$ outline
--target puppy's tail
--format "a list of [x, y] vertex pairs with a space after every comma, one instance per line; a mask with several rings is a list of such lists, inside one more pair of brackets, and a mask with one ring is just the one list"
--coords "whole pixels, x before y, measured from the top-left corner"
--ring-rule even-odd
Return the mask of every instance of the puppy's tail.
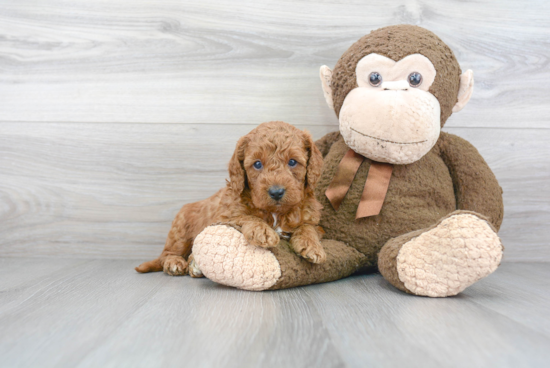
[[154, 260], [143, 263], [134, 269], [140, 273], [156, 272], [163, 271], [163, 266], [159, 258]]

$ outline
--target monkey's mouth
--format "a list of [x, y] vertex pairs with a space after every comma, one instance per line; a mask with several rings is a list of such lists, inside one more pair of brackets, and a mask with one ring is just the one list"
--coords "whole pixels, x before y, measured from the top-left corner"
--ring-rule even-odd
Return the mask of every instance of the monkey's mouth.
[[351, 127], [350, 128], [351, 130], [357, 133], [366, 137], [374, 139], [379, 141], [396, 144], [407, 145], [418, 144], [423, 143], [428, 141], [426, 140], [415, 142], [397, 142], [380, 138], [368, 135], [357, 130]]

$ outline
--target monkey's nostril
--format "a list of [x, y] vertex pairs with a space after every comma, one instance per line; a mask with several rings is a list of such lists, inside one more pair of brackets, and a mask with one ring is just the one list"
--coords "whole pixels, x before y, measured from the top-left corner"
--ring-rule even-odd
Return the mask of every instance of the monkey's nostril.
[[269, 188], [268, 193], [271, 198], [275, 200], [279, 200], [284, 196], [285, 192], [285, 188], [278, 186], [273, 186]]

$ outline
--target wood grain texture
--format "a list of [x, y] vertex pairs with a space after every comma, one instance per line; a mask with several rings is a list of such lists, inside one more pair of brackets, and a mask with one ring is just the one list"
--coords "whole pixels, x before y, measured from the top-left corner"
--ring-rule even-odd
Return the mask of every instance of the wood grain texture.
[[[207, 197], [223, 186], [227, 173], [227, 165], [238, 138], [250, 130], [250, 125], [122, 124], [95, 124], [73, 123], [50, 124], [32, 123], [3, 123], [0, 140], [0, 256], [62, 256], [104, 258], [154, 258], [161, 251], [172, 220], [182, 205]], [[500, 234], [506, 247], [505, 261], [550, 261], [547, 225], [550, 221], [550, 189], [547, 184], [550, 180], [550, 129], [510, 129], [450, 128], [446, 131], [465, 137], [476, 146], [495, 173], [504, 190], [505, 216]], [[309, 127], [315, 139], [338, 128], [334, 126]]]
[[333, 67], [344, 50], [369, 31], [387, 25], [405, 23], [420, 25], [434, 31], [454, 50], [463, 69], [474, 69], [476, 82], [474, 97], [466, 109], [449, 120], [448, 127], [550, 127], [550, 97], [546, 89], [550, 83], [548, 21], [550, 3], [546, 1], [447, 1], [443, 4], [438, 0], [306, 1], [209, 0], [205, 1], [65, 1], [3, 0], [0, 12], [0, 121], [27, 121], [239, 124], [278, 119], [305, 125], [323, 125], [335, 122], [334, 114], [325, 106], [318, 76], [319, 67], [324, 64]]
[[[550, 360], [550, 317], [542, 307], [550, 300], [550, 266], [542, 263], [511, 263], [502, 265], [496, 272], [456, 297], [435, 299], [407, 295], [390, 286], [380, 275], [357, 276], [331, 283], [272, 292], [248, 292], [220, 286], [206, 279], [167, 276], [162, 273], [142, 275], [132, 270], [135, 260], [64, 260], [62, 269], [48, 264], [54, 260], [9, 258], [0, 260], [0, 367], [155, 367], [178, 366], [209, 367], [363, 367], [367, 366], [406, 367], [542, 367]], [[19, 283], [6, 282], [15, 275], [25, 276]]]

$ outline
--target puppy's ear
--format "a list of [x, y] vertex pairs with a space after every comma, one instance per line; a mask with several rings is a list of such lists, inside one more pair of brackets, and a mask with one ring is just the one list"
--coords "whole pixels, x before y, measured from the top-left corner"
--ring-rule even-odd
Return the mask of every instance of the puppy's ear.
[[320, 177], [323, 165], [323, 157], [321, 153], [315, 144], [309, 132], [305, 131], [303, 133], [305, 144], [309, 154], [307, 166], [306, 180], [307, 186], [308, 185], [312, 190]]
[[237, 194], [241, 194], [245, 188], [246, 176], [245, 171], [243, 166], [244, 156], [245, 150], [248, 143], [248, 138], [245, 136], [240, 138], [237, 144], [233, 155], [229, 163], [230, 186], [233, 191]]

